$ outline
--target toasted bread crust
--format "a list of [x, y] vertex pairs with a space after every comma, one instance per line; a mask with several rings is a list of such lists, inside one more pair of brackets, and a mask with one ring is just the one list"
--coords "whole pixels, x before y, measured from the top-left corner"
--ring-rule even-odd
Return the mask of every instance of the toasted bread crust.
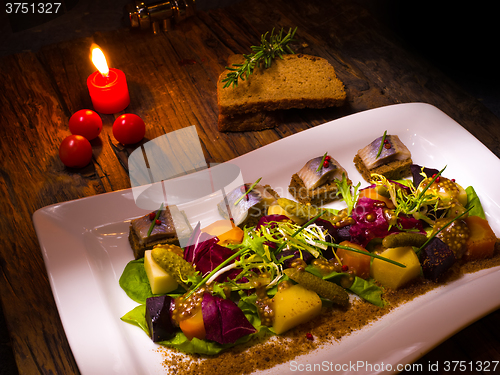
[[[243, 81], [239, 81], [237, 87], [231, 87], [223, 88], [224, 84], [222, 80], [227, 76], [227, 70], [220, 75], [217, 86], [219, 113], [224, 116], [232, 116], [244, 113], [254, 113], [296, 108], [322, 108], [342, 105], [347, 97], [343, 83], [337, 77], [334, 69], [327, 60], [319, 57], [301, 54], [290, 54], [274, 60], [270, 68], [266, 69], [262, 67], [255, 69], [252, 75]], [[240, 63], [244, 60], [242, 55], [235, 55], [230, 57], [228, 64]]]
[[[308, 190], [301, 179], [296, 172], [292, 177], [288, 190], [294, 197], [297, 201], [303, 204], [310, 204], [314, 206], [322, 206], [335, 200], [338, 199], [337, 192], [338, 190], [337, 185], [334, 181], [321, 186], [315, 189]], [[351, 180], [347, 179], [348, 184], [352, 184]]]
[[411, 158], [401, 161], [394, 161], [369, 170], [368, 170], [360, 157], [356, 154], [353, 161], [357, 169], [361, 174], [364, 179], [368, 182], [371, 182], [371, 174], [374, 173], [382, 175], [388, 179], [394, 180], [401, 179], [410, 175], [411, 175], [410, 167], [413, 163]]
[[283, 114], [282, 111], [271, 111], [273, 112], [268, 112], [246, 113], [234, 115], [219, 115], [218, 126], [219, 131], [226, 132], [253, 131], [256, 131], [274, 128], [279, 125], [282, 121]]
[[145, 244], [141, 244], [137, 235], [134, 230], [132, 226], [130, 226], [128, 239], [134, 253], [135, 259], [139, 259], [144, 257], [145, 250], [151, 250], [155, 246], [159, 244], [170, 244], [179, 245], [179, 239], [176, 237], [168, 238], [164, 238], [160, 240], [150, 242]]

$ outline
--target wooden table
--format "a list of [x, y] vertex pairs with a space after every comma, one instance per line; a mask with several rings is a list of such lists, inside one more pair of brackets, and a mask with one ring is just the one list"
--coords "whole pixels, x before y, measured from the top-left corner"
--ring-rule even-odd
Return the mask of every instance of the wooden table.
[[[404, 48], [401, 42], [366, 11], [351, 1], [246, 0], [226, 8], [204, 11], [178, 25], [174, 31], [157, 35], [138, 33], [123, 29], [46, 47], [35, 53], [22, 53], [2, 58], [0, 62], [0, 120], [0, 159], [1, 232], [0, 237], [0, 295], [17, 365], [21, 374], [76, 374], [78, 370], [59, 318], [31, 218], [37, 209], [51, 204], [130, 187], [126, 167], [127, 148], [116, 149], [110, 126], [118, 115], [102, 115], [104, 129], [99, 139], [92, 141], [94, 157], [90, 166], [79, 170], [66, 169], [58, 158], [58, 145], [68, 134], [68, 119], [76, 110], [92, 107], [85, 80], [94, 70], [88, 57], [89, 46], [94, 42], [100, 45], [108, 56], [109, 65], [126, 71], [131, 99], [127, 112], [141, 116], [147, 124], [146, 138], [151, 139], [185, 126], [196, 125], [207, 161], [211, 163], [223, 162], [310, 127], [354, 113], [395, 103], [426, 102], [436, 106], [462, 125], [500, 157], [500, 120], [477, 101], [426, 61]], [[233, 53], [248, 53], [250, 45], [258, 44], [260, 35], [272, 28], [296, 27], [303, 52], [324, 57], [333, 65], [347, 88], [348, 98], [346, 105], [338, 109], [300, 110], [293, 119], [273, 130], [245, 133], [218, 133], [217, 126], [216, 80], [226, 65], [226, 58]], [[426, 365], [429, 361], [460, 360], [500, 360], [500, 311], [496, 311], [461, 331], [424, 356], [419, 362]]]

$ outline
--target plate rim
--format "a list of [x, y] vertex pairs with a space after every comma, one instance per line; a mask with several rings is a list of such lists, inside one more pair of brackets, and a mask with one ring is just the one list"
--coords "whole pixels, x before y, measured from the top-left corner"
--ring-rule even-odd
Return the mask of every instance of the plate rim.
[[[73, 209], [90, 202], [105, 202], [110, 196], [127, 201], [133, 199], [130, 188], [100, 194], [64, 202], [56, 203], [40, 208], [33, 213], [33, 222], [39, 242], [47, 272], [49, 276], [51, 288], [63, 326], [75, 359], [82, 374], [91, 374], [85, 361], [88, 355], [83, 355], [79, 338], [68, 336], [70, 323], [67, 315], [64, 311], [62, 296], [57, 291], [59, 286], [52, 269], [57, 263], [53, 264], [53, 250], [48, 244], [45, 230], [53, 223], [55, 211]], [[260, 156], [270, 150], [272, 146], [278, 143], [288, 145], [303, 137], [305, 132], [319, 132], [326, 126], [332, 126], [374, 114], [380, 115], [389, 112], [410, 109], [414, 112], [428, 112], [432, 115], [445, 119], [452, 126], [456, 125], [456, 130], [468, 137], [472, 137], [476, 142], [475, 146], [479, 148], [482, 154], [496, 158], [500, 166], [500, 162], [496, 155], [464, 128], [436, 107], [426, 103], [404, 103], [385, 106], [360, 112], [343, 117], [288, 136], [279, 140], [228, 161], [237, 163], [251, 158], [256, 155]], [[414, 361], [461, 329], [500, 307], [500, 300], [489, 303], [488, 311], [483, 311], [479, 314], [475, 314], [476, 318], [455, 329], [452, 333], [430, 345], [420, 348], [425, 350], [415, 356], [409, 355], [403, 358]], [[132, 214], [128, 219], [142, 215], [148, 211], [134, 207], [133, 209], [129, 209], [120, 216]], [[124, 364], [133, 368], [141, 365], [129, 359], [125, 359]], [[88, 258], [88, 254], [77, 259], [89, 267], [91, 262]], [[500, 266], [494, 278], [499, 278]], [[74, 221], [73, 227], [77, 227], [78, 221]], [[116, 218], [117, 223], [121, 218]], [[118, 355], [114, 351], [112, 355]], [[132, 349], [128, 348], [129, 354]], [[120, 317], [115, 317], [118, 321]], [[100, 225], [94, 225], [94, 228]]]

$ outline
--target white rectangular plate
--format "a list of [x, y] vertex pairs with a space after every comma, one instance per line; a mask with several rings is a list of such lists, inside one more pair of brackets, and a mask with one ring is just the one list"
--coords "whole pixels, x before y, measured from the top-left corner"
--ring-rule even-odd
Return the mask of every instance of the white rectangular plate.
[[[127, 239], [129, 220], [147, 213], [136, 206], [130, 189], [47, 206], [35, 212], [33, 219], [60, 316], [76, 361], [83, 375], [138, 374], [163, 374], [166, 370], [161, 366], [162, 355], [155, 350], [156, 346], [142, 330], [121, 321], [120, 317], [137, 305], [127, 297], [117, 283], [125, 265], [134, 258]], [[414, 163], [440, 169], [447, 165], [444, 175], [454, 179], [464, 187], [473, 185], [480, 198], [490, 224], [496, 234], [500, 235], [500, 174], [491, 172], [500, 170], [500, 160], [461, 126], [435, 107], [420, 103], [391, 105], [338, 119], [291, 136], [229, 161], [241, 169], [244, 181], [251, 183], [261, 176], [263, 184], [269, 184], [284, 196], [291, 177], [310, 159], [328, 152], [347, 170], [351, 181], [367, 186], [353, 165], [353, 158], [357, 151], [387, 130], [389, 134], [397, 134], [410, 150]], [[500, 297], [497, 288], [500, 283], [500, 266], [465, 276], [406, 304], [373, 324], [332, 345], [263, 373], [294, 373], [316, 367], [317, 373], [323, 373], [327, 368], [339, 373], [393, 373], [399, 370], [398, 365], [410, 363], [470, 323], [500, 307]], [[213, 220], [219, 219], [213, 211]]]

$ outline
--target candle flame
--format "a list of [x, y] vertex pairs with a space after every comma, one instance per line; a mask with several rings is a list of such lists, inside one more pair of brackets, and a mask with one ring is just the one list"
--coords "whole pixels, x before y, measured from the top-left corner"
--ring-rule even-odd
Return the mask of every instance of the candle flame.
[[92, 44], [91, 49], [91, 59], [93, 63], [99, 72], [105, 77], [107, 77], [109, 73], [109, 70], [106, 59], [101, 49], [96, 44]]

